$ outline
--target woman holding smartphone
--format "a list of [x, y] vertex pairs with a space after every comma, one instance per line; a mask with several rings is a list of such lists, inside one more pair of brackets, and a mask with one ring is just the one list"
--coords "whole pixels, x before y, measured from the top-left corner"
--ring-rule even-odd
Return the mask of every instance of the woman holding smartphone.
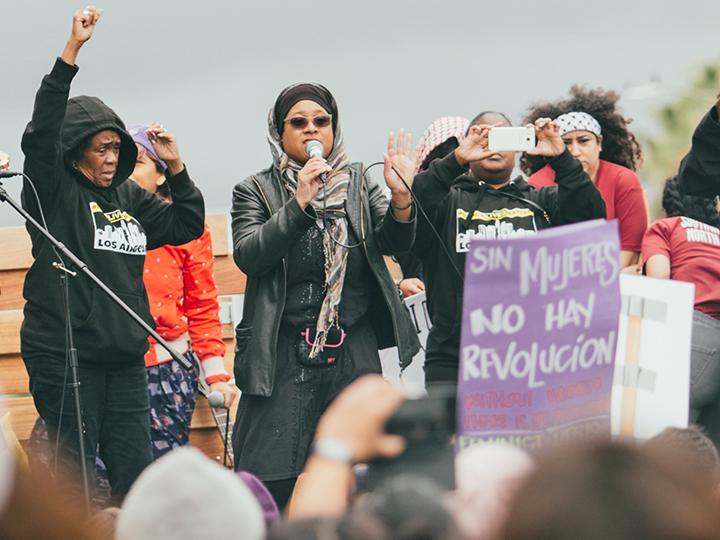
[[558, 126], [548, 118], [539, 118], [534, 124], [537, 146], [530, 152], [543, 158], [557, 174], [559, 187], [534, 189], [522, 178], [512, 178], [515, 167], [515, 152], [490, 150], [488, 144], [492, 129], [512, 127], [506, 115], [493, 111], [483, 111], [473, 119], [466, 136], [455, 150], [444, 157], [431, 162], [428, 168], [415, 176], [413, 190], [415, 199], [425, 210], [428, 219], [418, 218], [418, 230], [412, 252], [421, 260], [426, 288], [428, 310], [432, 321], [425, 353], [425, 376], [429, 392], [432, 386], [456, 385], [458, 380], [465, 257], [472, 239], [507, 239], [528, 236], [550, 227], [605, 217], [605, 207], [600, 195], [577, 160], [570, 155], [561, 140]]

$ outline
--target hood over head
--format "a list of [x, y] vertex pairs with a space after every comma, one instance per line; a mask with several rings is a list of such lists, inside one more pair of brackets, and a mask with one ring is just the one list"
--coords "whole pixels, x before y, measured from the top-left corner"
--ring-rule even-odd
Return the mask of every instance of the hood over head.
[[116, 187], [127, 179], [134, 169], [137, 156], [137, 148], [125, 125], [116, 113], [98, 98], [90, 96], [78, 96], [68, 100], [65, 116], [61, 132], [61, 143], [67, 166], [71, 168], [70, 157], [79, 144], [88, 137], [105, 130], [112, 130], [118, 133], [121, 139], [121, 146], [118, 165], [111, 187]]

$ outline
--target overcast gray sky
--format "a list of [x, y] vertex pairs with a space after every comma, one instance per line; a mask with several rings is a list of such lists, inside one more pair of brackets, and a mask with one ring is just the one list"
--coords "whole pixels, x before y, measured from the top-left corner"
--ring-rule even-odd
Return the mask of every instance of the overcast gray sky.
[[[183, 0], [111, 0], [98, 5], [106, 10], [94, 36], [81, 53], [72, 94], [98, 95], [128, 123], [158, 120], [176, 134], [189, 171], [205, 195], [208, 211], [228, 211], [233, 184], [271, 162], [265, 137], [267, 112], [281, 88], [297, 81], [318, 81], [329, 87], [338, 101], [350, 159], [371, 162], [380, 159], [387, 132], [404, 126], [418, 137], [430, 122], [441, 115], [471, 115], [488, 108], [503, 110], [517, 122], [531, 100], [560, 98], [574, 82], [620, 90], [656, 79], [670, 92], [683, 86], [696, 66], [720, 56], [719, 0], [607, 0], [595, 2], [549, 0], [447, 1], [404, 0], [231, 2], [199, 2]], [[65, 0], [2, 0], [0, 40], [0, 148], [13, 155], [12, 169], [21, 169], [20, 137], [31, 114], [33, 98], [40, 81], [62, 49], [70, 29], [72, 12], [83, 4]], [[652, 109], [660, 103], [656, 100], [623, 100], [624, 111], [637, 118], [636, 129], [651, 130]], [[21, 223], [7, 205], [0, 205], [0, 226]], [[19, 197], [19, 180], [6, 180], [10, 193]]]

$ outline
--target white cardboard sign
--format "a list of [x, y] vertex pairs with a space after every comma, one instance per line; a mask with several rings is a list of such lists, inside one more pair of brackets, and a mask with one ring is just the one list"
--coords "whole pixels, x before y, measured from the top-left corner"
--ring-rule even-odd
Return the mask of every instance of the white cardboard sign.
[[622, 298], [612, 397], [612, 432], [614, 436], [630, 437], [642, 440], [650, 438], [669, 426], [686, 427], [689, 411], [690, 357], [694, 294], [694, 285], [690, 283], [627, 275], [621, 275], [620, 284]]
[[425, 385], [424, 364], [425, 357], [424, 350], [431, 324], [427, 309], [426, 293], [422, 292], [404, 299], [404, 303], [408, 308], [411, 317], [418, 333], [418, 338], [422, 347], [421, 351], [416, 354], [410, 366], [405, 369], [401, 376], [398, 361], [398, 352], [396, 347], [391, 348], [380, 351], [381, 363], [384, 377], [391, 381], [401, 382], [410, 395], [416, 396], [424, 394]]

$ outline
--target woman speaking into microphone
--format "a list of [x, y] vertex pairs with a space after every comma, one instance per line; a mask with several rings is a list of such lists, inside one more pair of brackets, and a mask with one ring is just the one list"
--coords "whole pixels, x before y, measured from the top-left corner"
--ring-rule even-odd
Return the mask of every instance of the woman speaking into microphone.
[[272, 165], [236, 184], [233, 194], [232, 225], [235, 264], [248, 276], [242, 320], [236, 329], [235, 378], [242, 392], [233, 439], [237, 467], [252, 472], [265, 482], [281, 508], [285, 506], [308, 455], [318, 418], [336, 395], [360, 375], [381, 372], [378, 349], [398, 345], [400, 364], [406, 367], [419, 348], [415, 330], [381, 255], [408, 251], [414, 239], [415, 223], [411, 195], [394, 170], [398, 170], [411, 184], [414, 155], [409, 136], [400, 135], [399, 151], [385, 156], [385, 180], [393, 195], [389, 205], [379, 185], [368, 179], [361, 163], [350, 163], [345, 151], [336, 102], [327, 88], [316, 84], [297, 84], [282, 90], [268, 116]]

